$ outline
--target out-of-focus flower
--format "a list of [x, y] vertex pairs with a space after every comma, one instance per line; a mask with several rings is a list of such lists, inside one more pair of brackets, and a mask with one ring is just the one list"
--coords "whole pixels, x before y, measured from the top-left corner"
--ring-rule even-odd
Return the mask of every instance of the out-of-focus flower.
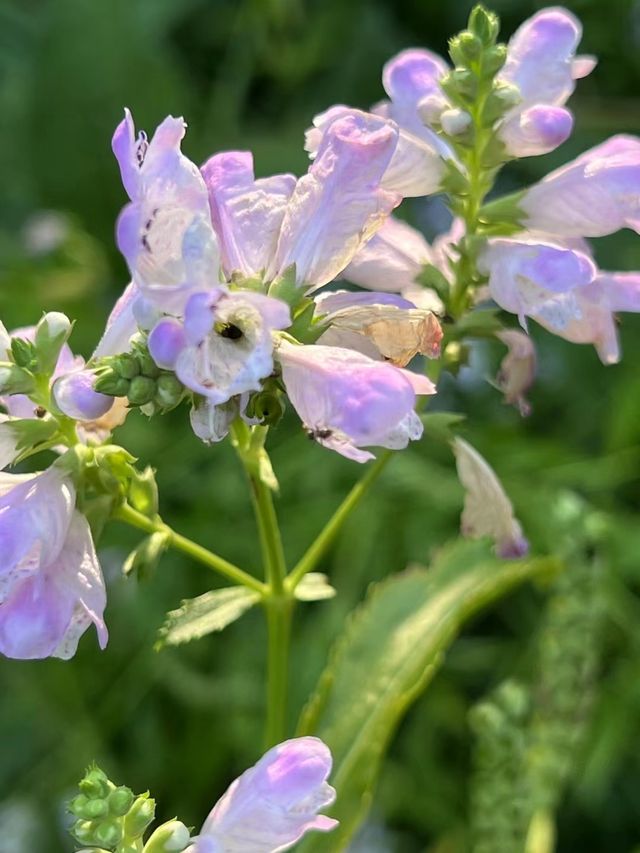
[[514, 515], [511, 503], [493, 470], [482, 456], [465, 440], [457, 437], [453, 440], [452, 445], [460, 481], [465, 490], [465, 499], [461, 522], [461, 531], [464, 536], [472, 538], [490, 537], [495, 543], [497, 554], [503, 558], [516, 558], [524, 556], [528, 551], [528, 542], [523, 536], [520, 524]]
[[542, 10], [523, 23], [509, 41], [506, 62], [498, 77], [501, 82], [516, 86], [520, 94], [521, 101], [506, 114], [499, 127], [499, 134], [512, 157], [523, 157], [543, 154], [553, 150], [569, 137], [573, 126], [573, 116], [564, 106], [574, 89], [576, 79], [588, 76], [597, 62], [591, 57], [576, 57], [575, 52], [582, 35], [582, 28], [577, 18], [564, 8], [549, 8]]
[[108, 633], [103, 620], [106, 598], [103, 578], [93, 545], [89, 527], [84, 517], [74, 509], [75, 491], [71, 480], [56, 466], [37, 476], [0, 474], [0, 652], [8, 657], [30, 659], [53, 656], [67, 659], [74, 655], [80, 637], [92, 622], [96, 625], [100, 646], [105, 647]]
[[619, 134], [587, 151], [573, 161], [552, 172], [524, 193], [518, 202], [523, 214], [523, 224], [532, 229], [563, 237], [595, 237], [607, 235], [626, 227], [640, 233], [640, 138]]
[[185, 853], [275, 853], [289, 849], [309, 831], [329, 832], [337, 826], [337, 821], [317, 812], [335, 801], [335, 791], [326, 781], [331, 771], [332, 761], [330, 751], [322, 741], [313, 737], [302, 737], [286, 741], [269, 750], [258, 763], [235, 780], [210, 813], [194, 843]]
[[318, 345], [297, 346], [281, 341], [276, 355], [282, 369], [282, 375], [288, 396], [311, 437], [321, 444], [353, 460], [363, 462], [373, 458], [373, 454], [360, 448], [374, 446], [398, 449], [406, 447], [409, 441], [420, 438], [423, 430], [422, 423], [414, 410], [416, 395], [435, 393], [435, 387], [426, 377], [377, 361], [348, 349]]
[[534, 381], [536, 370], [536, 353], [532, 339], [524, 332], [512, 329], [506, 329], [496, 333], [496, 337], [507, 346], [508, 351], [501, 363], [496, 379], [496, 385], [503, 392], [505, 403], [517, 406], [522, 416], [530, 415], [531, 407], [525, 395]]

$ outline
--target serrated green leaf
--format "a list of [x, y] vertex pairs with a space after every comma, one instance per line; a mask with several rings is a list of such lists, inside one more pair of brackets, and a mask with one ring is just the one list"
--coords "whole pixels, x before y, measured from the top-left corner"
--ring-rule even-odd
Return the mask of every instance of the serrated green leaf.
[[15, 438], [18, 450], [22, 450], [34, 447], [47, 441], [54, 436], [58, 428], [56, 422], [50, 419], [45, 420], [33, 418], [34, 419], [11, 419], [6, 422]]
[[329, 599], [335, 597], [337, 591], [330, 584], [327, 576], [323, 573], [311, 572], [304, 576], [295, 589], [294, 595], [299, 601], [309, 602]]
[[446, 651], [467, 619], [526, 580], [557, 570], [559, 561], [549, 558], [503, 562], [492, 556], [489, 543], [459, 541], [441, 551], [430, 569], [414, 568], [375, 586], [365, 602], [352, 618], [343, 637], [338, 643], [314, 695], [303, 712], [298, 730], [298, 734], [313, 734], [323, 739], [332, 751], [334, 762], [332, 781], [338, 792], [337, 802], [330, 813], [341, 821], [340, 826], [329, 836], [309, 836], [299, 849], [305, 853], [336, 852], [344, 849], [366, 815], [369, 808], [381, 761], [389, 741], [406, 710], [424, 690], [436, 671]]
[[166, 620], [160, 631], [158, 646], [180, 644], [203, 637], [210, 633], [220, 631], [236, 620], [259, 601], [261, 597], [255, 592], [240, 585], [211, 591], [195, 598], [183, 601], [180, 608], [168, 613]]

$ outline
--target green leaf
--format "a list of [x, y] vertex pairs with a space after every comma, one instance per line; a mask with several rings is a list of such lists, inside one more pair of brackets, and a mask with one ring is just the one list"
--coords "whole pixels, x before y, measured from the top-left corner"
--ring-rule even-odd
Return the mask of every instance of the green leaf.
[[213, 590], [195, 598], [183, 601], [179, 609], [169, 612], [165, 623], [161, 629], [157, 648], [167, 645], [177, 645], [198, 639], [210, 633], [222, 630], [241, 616], [259, 601], [260, 597], [256, 592], [241, 586], [234, 586], [228, 588]]
[[455, 437], [456, 430], [466, 419], [466, 415], [452, 412], [435, 412], [421, 415], [421, 419], [423, 423], [425, 436], [429, 438], [448, 443]]
[[413, 568], [375, 586], [364, 603], [352, 618], [343, 637], [337, 644], [316, 691], [303, 712], [298, 730], [298, 734], [313, 734], [323, 739], [332, 751], [334, 762], [332, 781], [338, 792], [337, 802], [331, 812], [342, 823], [330, 836], [310, 836], [299, 848], [305, 853], [343, 850], [368, 812], [381, 762], [390, 739], [407, 709], [425, 689], [440, 665], [446, 651], [467, 619], [526, 580], [558, 570], [558, 561], [548, 558], [503, 562], [494, 557], [487, 542], [459, 541], [441, 550], [430, 569]]
[[323, 573], [311, 572], [306, 574], [296, 587], [294, 592], [295, 598], [301, 601], [308, 602], [330, 599], [336, 596], [336, 590], [330, 584], [327, 576]]

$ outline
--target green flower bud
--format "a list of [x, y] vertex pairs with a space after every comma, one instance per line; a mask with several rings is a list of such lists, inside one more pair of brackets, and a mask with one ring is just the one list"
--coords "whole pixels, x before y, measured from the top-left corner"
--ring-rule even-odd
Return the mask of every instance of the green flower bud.
[[20, 338], [11, 338], [11, 355], [15, 364], [20, 367], [32, 370], [35, 366], [35, 347], [31, 342]]
[[156, 385], [156, 394], [155, 401], [161, 408], [168, 409], [174, 408], [181, 400], [184, 392], [184, 388], [181, 382], [172, 373], [164, 373], [158, 379]]
[[89, 799], [82, 810], [82, 814], [78, 815], [88, 820], [95, 820], [106, 816], [108, 812], [108, 806], [106, 800], [102, 799]]
[[135, 377], [131, 382], [127, 396], [131, 404], [137, 406], [142, 406], [152, 401], [156, 393], [156, 383], [152, 378], [143, 375]]
[[482, 73], [484, 77], [489, 78], [493, 77], [505, 64], [507, 57], [507, 46], [501, 43], [489, 48], [484, 52], [482, 59]]
[[122, 819], [113, 818], [102, 822], [97, 826], [94, 835], [97, 843], [103, 846], [110, 847], [114, 847], [123, 839], [123, 832]]
[[124, 818], [124, 828], [126, 837], [131, 838], [136, 838], [141, 837], [155, 816], [155, 801], [148, 794], [144, 794], [136, 798], [128, 813]]
[[54, 371], [61, 349], [66, 342], [72, 330], [72, 323], [66, 315], [58, 312], [50, 312], [45, 314], [36, 327], [35, 338], [35, 349], [39, 372], [50, 374]]
[[458, 35], [451, 39], [449, 43], [449, 52], [452, 60], [455, 66], [462, 67], [468, 66], [478, 60], [482, 52], [482, 43], [476, 35], [468, 31], [463, 31]]
[[475, 6], [470, 15], [468, 25], [468, 29], [475, 35], [476, 35], [485, 46], [492, 46], [495, 42], [499, 32], [500, 26], [500, 22], [498, 16], [494, 13], [489, 11], [479, 4]]
[[128, 395], [130, 384], [129, 380], [121, 376], [114, 370], [110, 368], [99, 376], [94, 384], [95, 390], [101, 393], [116, 397], [124, 397]]
[[107, 800], [108, 809], [110, 814], [116, 816], [123, 816], [127, 814], [134, 801], [134, 796], [132, 791], [128, 788], [124, 786], [120, 786], [111, 792]]
[[511, 84], [495, 81], [491, 91], [486, 100], [482, 110], [482, 122], [486, 125], [490, 125], [500, 118], [510, 109], [516, 105], [521, 101], [521, 97], [519, 89]]
[[0, 364], [0, 394], [6, 395], [19, 394], [29, 394], [33, 392], [35, 388], [35, 382], [33, 377], [30, 373], [14, 364], [6, 362]]
[[79, 842], [83, 844], [93, 844], [95, 839], [95, 832], [98, 825], [95, 821], [82, 820], [78, 820], [72, 828], [72, 833]]
[[139, 349], [136, 354], [137, 361], [140, 367], [140, 371], [145, 377], [156, 378], [160, 375], [161, 371], [154, 361], [149, 353], [147, 349]]
[[104, 798], [109, 794], [111, 787], [107, 776], [99, 767], [93, 767], [86, 772], [84, 777], [79, 784], [79, 788], [81, 792], [91, 799]]
[[130, 353], [123, 353], [115, 358], [113, 362], [113, 369], [119, 376], [125, 379], [131, 380], [140, 373], [140, 366], [137, 359]]
[[450, 98], [455, 103], [465, 106], [471, 100], [476, 99], [478, 88], [478, 81], [475, 75], [470, 71], [466, 69], [455, 69], [447, 74], [441, 79], [440, 84], [441, 88]]
[[150, 837], [144, 847], [143, 853], [177, 853], [184, 850], [190, 840], [190, 833], [187, 827], [181, 822], [177, 820], [172, 820], [157, 828]]

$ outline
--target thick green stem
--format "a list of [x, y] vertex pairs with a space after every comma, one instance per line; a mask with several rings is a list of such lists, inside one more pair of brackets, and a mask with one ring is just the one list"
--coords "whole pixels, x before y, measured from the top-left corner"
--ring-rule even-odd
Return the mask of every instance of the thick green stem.
[[384, 451], [369, 469], [362, 479], [355, 484], [318, 536], [293, 569], [286, 579], [286, 588], [292, 592], [307, 573], [313, 570], [332, 544], [347, 518], [360, 502], [386, 466], [392, 455], [392, 451]]
[[167, 535], [169, 544], [174, 548], [212, 569], [233, 583], [243, 585], [263, 595], [266, 590], [265, 585], [249, 574], [223, 558], [171, 529], [161, 519], [151, 519], [139, 512], [125, 502], [115, 513], [116, 518], [147, 533], [162, 532]]

